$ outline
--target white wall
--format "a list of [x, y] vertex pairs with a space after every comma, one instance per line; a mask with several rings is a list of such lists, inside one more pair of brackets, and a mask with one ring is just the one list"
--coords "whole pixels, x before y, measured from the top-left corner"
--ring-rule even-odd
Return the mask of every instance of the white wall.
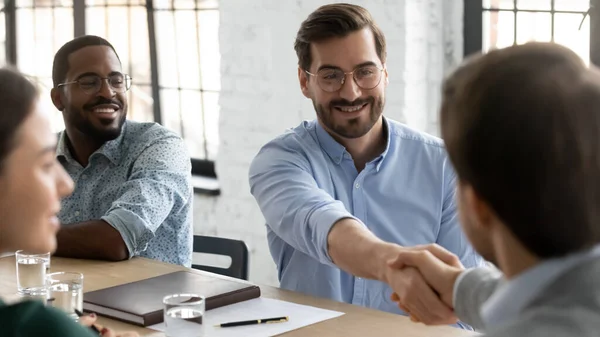
[[[342, 1], [297, 0], [222, 0], [220, 4], [221, 20], [220, 35], [222, 87], [220, 102], [220, 145], [216, 166], [221, 188], [221, 197], [196, 196], [194, 215], [196, 234], [215, 235], [245, 240], [251, 249], [250, 279], [255, 282], [277, 285], [276, 270], [268, 249], [263, 217], [249, 191], [248, 168], [253, 157], [262, 145], [288, 128], [295, 126], [305, 119], [313, 119], [315, 115], [311, 102], [300, 93], [297, 77], [297, 58], [293, 49], [294, 39], [301, 22], [315, 9], [323, 4]], [[387, 37], [390, 81], [386, 96], [385, 115], [431, 133], [438, 134], [437, 109], [439, 102], [439, 86], [445, 72], [459, 60], [462, 53], [462, 0], [363, 0], [350, 2], [365, 6], [371, 13]]]

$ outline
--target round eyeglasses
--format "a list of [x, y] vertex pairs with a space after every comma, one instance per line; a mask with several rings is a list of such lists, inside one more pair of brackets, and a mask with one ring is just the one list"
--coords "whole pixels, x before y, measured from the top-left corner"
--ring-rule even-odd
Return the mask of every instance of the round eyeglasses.
[[344, 72], [340, 69], [336, 68], [325, 68], [320, 70], [315, 74], [308, 72], [310, 71], [305, 70], [306, 74], [316, 77], [319, 87], [326, 92], [335, 92], [341, 89], [344, 84], [346, 79], [346, 75], [352, 75], [354, 81], [361, 89], [368, 90], [372, 89], [378, 86], [381, 80], [383, 72], [386, 68], [381, 68], [375, 65], [367, 65], [365, 66], [361, 66], [355, 69], [351, 72]]
[[103, 77], [96, 75], [86, 75], [81, 77], [76, 80], [59, 84], [57, 87], [65, 86], [71, 84], [77, 83], [82, 91], [87, 94], [92, 95], [96, 94], [101, 90], [103, 81], [107, 79], [109, 87], [115, 92], [123, 93], [130, 89], [132, 83], [132, 79], [129, 75], [120, 73], [113, 73], [107, 77]]

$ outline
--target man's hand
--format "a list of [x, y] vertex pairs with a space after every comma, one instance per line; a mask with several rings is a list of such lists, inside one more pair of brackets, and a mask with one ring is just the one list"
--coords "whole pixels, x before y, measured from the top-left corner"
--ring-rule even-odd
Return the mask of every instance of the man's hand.
[[[423, 322], [431, 325], [438, 324], [453, 324], [458, 321], [451, 307], [442, 301], [439, 296], [429, 285], [417, 269], [408, 267], [403, 269], [393, 268], [389, 268], [387, 278], [387, 282], [393, 290], [392, 300], [399, 302], [399, 307], [411, 315], [411, 320]], [[400, 258], [405, 253], [401, 253]]]
[[407, 248], [391, 243], [382, 241], [372, 233], [362, 224], [351, 218], [345, 218], [338, 221], [331, 229], [328, 236], [328, 249], [331, 259], [338, 267], [355, 276], [378, 280], [389, 285], [396, 294], [402, 310], [413, 314], [413, 320], [417, 319], [428, 324], [455, 324], [457, 320], [450, 306], [442, 301], [438, 295], [416, 269], [410, 268], [402, 268], [404, 262], [410, 264], [410, 260], [404, 261], [402, 253], [417, 250], [434, 249], [441, 250], [440, 255], [446, 252], [445, 259], [449, 263], [461, 265], [456, 257], [439, 246], [422, 246]]
[[[454, 255], [438, 245], [426, 245], [413, 247], [399, 252], [396, 258], [389, 261], [388, 265], [392, 269], [396, 269], [408, 267], [412, 267], [417, 270], [422, 279], [413, 278], [414, 282], [407, 284], [407, 288], [402, 289], [400, 294], [393, 286], [395, 292], [392, 296], [392, 300], [397, 301], [401, 309], [405, 310], [411, 315], [411, 319], [415, 321], [419, 321], [429, 325], [442, 324], [448, 324], [452, 319], [454, 324], [457, 318], [453, 315], [443, 316], [443, 311], [436, 311], [439, 315], [434, 315], [423, 313], [421, 300], [415, 301], [414, 296], [406, 295], [415, 293], [424, 292], [418, 297], [423, 298], [430, 296], [429, 292], [433, 293], [437, 298], [443, 302], [448, 310], [452, 313], [453, 301], [453, 292], [454, 284], [458, 276], [464, 269], [458, 258]], [[424, 287], [430, 291], [424, 290]]]

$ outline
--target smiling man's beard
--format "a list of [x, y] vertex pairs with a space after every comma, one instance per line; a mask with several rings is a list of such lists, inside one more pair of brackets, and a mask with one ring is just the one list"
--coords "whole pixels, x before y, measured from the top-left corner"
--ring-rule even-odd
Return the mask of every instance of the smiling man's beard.
[[[85, 105], [83, 109], [78, 109], [72, 106], [69, 107], [67, 114], [68, 123], [72, 125], [80, 132], [96, 142], [101, 143], [113, 140], [119, 137], [126, 119], [127, 106], [123, 103], [110, 100], [104, 100], [100, 99], [92, 104]], [[122, 115], [119, 118], [118, 123], [116, 128], [108, 127], [101, 119], [99, 123], [107, 128], [100, 128], [93, 124], [88, 115], [89, 110], [95, 105], [102, 104], [104, 103], [109, 104], [118, 104], [122, 111]], [[106, 122], [106, 124], [110, 124], [113, 122]]]
[[[313, 99], [313, 105], [319, 119], [326, 127], [328, 129], [339, 136], [352, 139], [361, 137], [368, 133], [373, 127], [381, 115], [384, 107], [384, 99], [382, 95], [377, 99], [372, 96], [365, 99], [358, 99], [353, 102], [350, 102], [346, 100], [338, 100], [329, 102], [327, 110], [323, 105], [317, 105]], [[360, 118], [363, 116], [357, 118], [344, 120], [342, 124], [337, 124], [333, 116], [333, 112], [334, 106], [358, 106], [366, 103], [370, 103], [370, 108], [367, 121], [364, 121]]]
[[126, 116], [124, 113], [119, 119], [117, 128], [100, 129], [94, 126], [91, 121], [86, 119], [82, 119], [75, 125], [78, 130], [85, 134], [92, 139], [98, 142], [102, 143], [113, 140], [119, 137], [122, 131], [124, 124], [126, 120]]

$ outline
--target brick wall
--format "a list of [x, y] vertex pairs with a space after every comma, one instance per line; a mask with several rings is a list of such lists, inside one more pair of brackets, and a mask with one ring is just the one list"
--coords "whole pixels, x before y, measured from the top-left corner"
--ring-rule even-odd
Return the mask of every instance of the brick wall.
[[[219, 36], [221, 55], [222, 92], [220, 99], [220, 146], [216, 166], [222, 193], [219, 197], [196, 196], [194, 217], [196, 234], [215, 235], [245, 240], [251, 251], [250, 279], [256, 282], [277, 285], [276, 270], [268, 249], [263, 217], [249, 191], [247, 170], [252, 159], [262, 145], [288, 128], [295, 126], [305, 119], [313, 119], [315, 115], [311, 102], [300, 93], [297, 77], [297, 60], [293, 47], [294, 38], [301, 22], [311, 12], [319, 6], [333, 1], [301, 0], [225, 0], [220, 2], [221, 17]], [[438, 134], [437, 109], [439, 102], [439, 86], [446, 71], [459, 60], [462, 53], [462, 0], [364, 0], [351, 2], [364, 6], [369, 10], [386, 35], [388, 46], [387, 66], [390, 76], [390, 83], [387, 90], [385, 115], [434, 134]]]

